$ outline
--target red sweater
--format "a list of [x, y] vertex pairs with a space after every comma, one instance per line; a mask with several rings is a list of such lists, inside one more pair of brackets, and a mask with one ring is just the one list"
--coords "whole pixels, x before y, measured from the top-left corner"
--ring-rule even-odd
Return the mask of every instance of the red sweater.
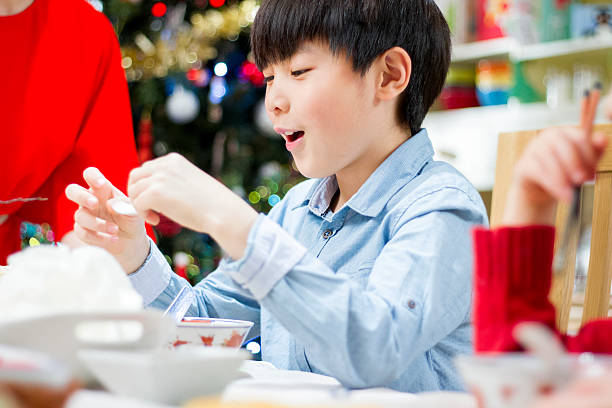
[[129, 170], [138, 165], [132, 126], [129, 98], [118, 43], [110, 22], [83, 0], [35, 0], [31, 6], [17, 15], [0, 17], [0, 140], [0, 202], [20, 197], [43, 197], [49, 200], [30, 203], [0, 204], [0, 215], [9, 214], [8, 218], [0, 227], [0, 264], [6, 264], [6, 256], [20, 248], [19, 228], [22, 221], [50, 224], [58, 241], [73, 228], [73, 217], [76, 206], [65, 198], [64, 189], [70, 183], [84, 184], [81, 172], [88, 166], [97, 166], [107, 178], [120, 189], [125, 190]]
[[[474, 317], [475, 333], [474, 344], [476, 352], [515, 351], [521, 349], [512, 337], [512, 330], [517, 323], [524, 321], [537, 321], [555, 329], [555, 309], [548, 299], [551, 282], [551, 274], [554, 240], [554, 228], [545, 226], [534, 226], [519, 228], [501, 228], [493, 230], [480, 229], [474, 230], [475, 264], [474, 286], [475, 290], [474, 307]], [[612, 319], [605, 319], [587, 323], [575, 337], [561, 336], [569, 352], [581, 352], [612, 353]]]

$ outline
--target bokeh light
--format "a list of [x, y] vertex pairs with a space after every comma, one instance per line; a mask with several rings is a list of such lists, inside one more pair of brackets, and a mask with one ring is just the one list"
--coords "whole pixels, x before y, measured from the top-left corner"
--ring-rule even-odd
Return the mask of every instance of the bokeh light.
[[251, 341], [246, 345], [246, 349], [253, 354], [257, 354], [261, 351], [261, 347], [260, 346], [257, 342], [253, 341]]
[[249, 195], [248, 197], [249, 201], [253, 204], [258, 204], [261, 199], [261, 198], [260, 194], [256, 191], [252, 191]]
[[222, 6], [225, 4], [225, 0], [209, 0], [209, 4], [213, 7], [217, 8]]
[[268, 204], [273, 207], [274, 206], [280, 202], [281, 200], [279, 196], [275, 194], [272, 194], [268, 199]]
[[156, 17], [161, 17], [165, 15], [167, 11], [167, 7], [164, 3], [160, 2], [156, 2], [152, 7], [151, 11], [153, 16]]
[[222, 77], [226, 75], [228, 71], [228, 69], [227, 64], [223, 62], [220, 62], [216, 64], [214, 68], [215, 75]]

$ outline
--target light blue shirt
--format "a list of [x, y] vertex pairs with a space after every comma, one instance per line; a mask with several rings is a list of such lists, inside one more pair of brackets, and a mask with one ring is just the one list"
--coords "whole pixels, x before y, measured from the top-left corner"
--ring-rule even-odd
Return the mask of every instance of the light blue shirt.
[[[349, 388], [386, 387], [407, 392], [462, 389], [462, 383], [453, 365], [455, 355], [471, 352], [471, 326], [472, 262], [470, 229], [487, 223], [486, 211], [476, 190], [462, 175], [446, 163], [433, 161], [433, 149], [426, 132], [422, 130], [400, 146], [382, 163], [348, 202], [334, 214], [328, 207], [337, 187], [335, 176], [308, 180], [294, 187], [266, 216], [260, 215], [250, 232], [245, 256], [238, 261], [223, 260], [217, 269], [195, 287], [196, 298], [187, 315], [241, 319], [256, 322], [249, 336], [261, 335], [262, 358], [283, 369], [309, 371], [334, 377]], [[146, 303], [164, 309], [187, 282], [174, 274], [158, 249], [153, 244], [151, 254], [141, 269], [129, 277]]]

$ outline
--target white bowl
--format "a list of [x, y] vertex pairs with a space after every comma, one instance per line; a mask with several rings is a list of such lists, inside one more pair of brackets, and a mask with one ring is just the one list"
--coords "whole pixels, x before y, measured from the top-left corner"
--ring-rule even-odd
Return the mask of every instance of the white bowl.
[[173, 338], [174, 325], [171, 319], [162, 315], [158, 310], [143, 310], [138, 312], [120, 312], [106, 313], [100, 312], [55, 314], [0, 323], [0, 344], [16, 346], [25, 349], [41, 352], [67, 365], [74, 376], [87, 384], [93, 379], [80, 363], [76, 355], [79, 350], [88, 349], [131, 350], [163, 348], [167, 343], [168, 338]]
[[254, 323], [248, 321], [224, 319], [205, 318], [185, 317], [181, 322], [177, 324], [175, 338], [170, 342], [174, 348], [188, 344], [191, 345], [216, 346], [238, 348], [243, 344], [247, 337], [248, 332]]
[[467, 386], [479, 401], [479, 408], [523, 408], [532, 405], [537, 398], [544, 396], [565, 385], [580, 371], [580, 362], [576, 355], [568, 355], [553, 367], [546, 364], [539, 358], [523, 353], [508, 353], [504, 354], [462, 355], [456, 358], [455, 362]]
[[78, 357], [84, 364], [109, 391], [118, 395], [137, 398], [167, 404], [178, 404], [195, 397], [220, 393], [227, 384], [233, 380], [244, 377], [239, 369], [244, 360], [248, 358], [249, 353], [244, 350], [212, 347], [207, 348], [186, 346], [177, 350], [131, 351], [85, 350], [78, 352]]

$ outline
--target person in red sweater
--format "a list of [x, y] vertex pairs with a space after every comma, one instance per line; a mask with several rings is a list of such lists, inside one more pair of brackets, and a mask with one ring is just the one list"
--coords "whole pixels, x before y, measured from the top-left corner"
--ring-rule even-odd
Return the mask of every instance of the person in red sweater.
[[[595, 133], [590, 139], [580, 128], [548, 128], [529, 144], [516, 166], [514, 179], [510, 188], [503, 218], [502, 227], [494, 229], [476, 229], [473, 234], [475, 255], [474, 344], [476, 352], [494, 352], [515, 351], [521, 349], [511, 334], [513, 329], [521, 321], [536, 321], [555, 329], [555, 309], [547, 298], [550, 289], [554, 239], [554, 217], [557, 200], [571, 201], [574, 186], [593, 178], [597, 164], [603, 153], [607, 143], [607, 136]], [[577, 336], [560, 336], [569, 352], [579, 352], [612, 353], [612, 319], [601, 319], [584, 325]], [[605, 110], [612, 120], [612, 93], [605, 102]]]
[[72, 232], [76, 205], [65, 197], [64, 190], [67, 185], [79, 182], [83, 170], [90, 165], [100, 168], [113, 184], [125, 189], [130, 170], [138, 165], [127, 85], [121, 65], [121, 57], [117, 39], [109, 20], [84, 0], [1, 0], [0, 5], [0, 95], [0, 255], [0, 265], [5, 264], [8, 255], [20, 249], [20, 226], [23, 221], [39, 224], [48, 223], [55, 234], [55, 240], [77, 245], [76, 237]]
[[[555, 329], [555, 310], [547, 297], [550, 289], [554, 239], [554, 213], [557, 200], [571, 200], [573, 186], [592, 178], [608, 141], [605, 135], [597, 134], [590, 138], [581, 130], [574, 128], [554, 128], [545, 131], [529, 145], [517, 164], [514, 179], [510, 189], [503, 218], [503, 227], [490, 230], [478, 229], [474, 231], [475, 271], [474, 324], [475, 330], [474, 345], [476, 352], [507, 352], [521, 349], [512, 336], [514, 326], [525, 321], [536, 321]], [[538, 400], [531, 408], [612, 408], [612, 371], [599, 377], [579, 379], [564, 389]], [[569, 352], [612, 353], [612, 318], [588, 322], [576, 336], [560, 336]], [[612, 92], [605, 102], [604, 108], [608, 117], [612, 120]]]

